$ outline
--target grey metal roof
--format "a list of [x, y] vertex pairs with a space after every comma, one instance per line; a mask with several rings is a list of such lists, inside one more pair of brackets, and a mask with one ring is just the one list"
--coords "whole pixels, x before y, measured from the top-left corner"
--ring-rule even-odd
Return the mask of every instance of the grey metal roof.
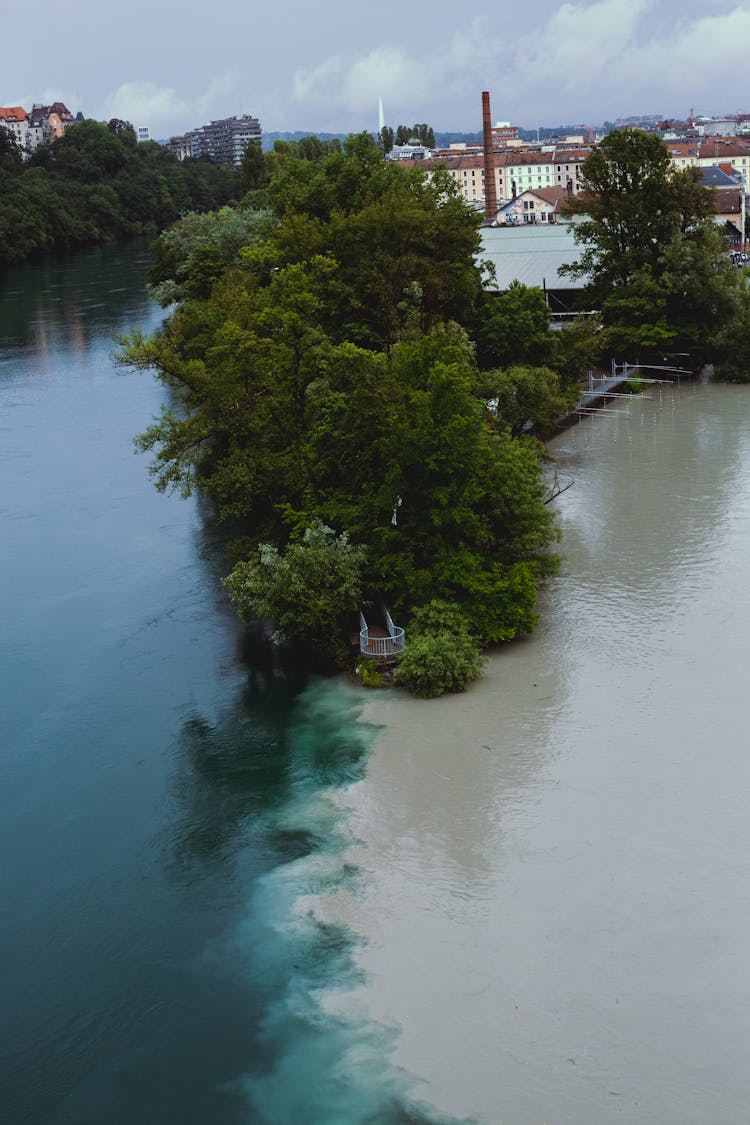
[[525, 285], [551, 289], [582, 289], [586, 279], [575, 279], [558, 274], [559, 266], [579, 261], [581, 250], [573, 241], [573, 223], [545, 225], [544, 223], [481, 229], [483, 247], [480, 257], [494, 263], [497, 281], [489, 283], [488, 290], [506, 290], [514, 279]]
[[738, 188], [738, 179], [728, 174], [719, 167], [706, 167], [701, 169], [702, 176], [701, 179], [702, 186], [706, 187], [727, 188]]

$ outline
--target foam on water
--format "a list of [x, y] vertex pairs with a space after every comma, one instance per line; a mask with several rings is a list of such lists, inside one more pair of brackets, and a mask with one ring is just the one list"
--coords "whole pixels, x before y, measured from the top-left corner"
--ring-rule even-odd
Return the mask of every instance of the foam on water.
[[[392, 1029], [380, 1045], [421, 1105], [488, 1125], [606, 1125], [641, 1119], [667, 1125], [733, 1125], [744, 1118], [750, 1093], [743, 1051], [750, 1038], [750, 997], [744, 968], [748, 914], [741, 860], [748, 847], [746, 804], [750, 705], [745, 687], [750, 545], [748, 431], [750, 408], [746, 388], [674, 387], [611, 418], [586, 420], [579, 429], [576, 487], [560, 498], [566, 560], [561, 575], [544, 591], [542, 623], [535, 636], [494, 655], [485, 676], [464, 695], [422, 703], [394, 693], [375, 696], [363, 716], [384, 726], [368, 759], [365, 777], [336, 794], [351, 841], [342, 861], [359, 871], [359, 887], [324, 888], [309, 904], [317, 920], [356, 933], [350, 991], [326, 997], [326, 1011], [357, 1012], [366, 1025]], [[568, 468], [574, 438], [568, 433], [560, 461]]]
[[294, 778], [293, 791], [281, 805], [269, 811], [267, 829], [273, 834], [289, 834], [305, 841], [305, 853], [265, 875], [255, 885], [247, 918], [230, 939], [244, 946], [253, 989], [266, 994], [267, 1000], [259, 1037], [260, 1054], [241, 1084], [257, 1125], [298, 1125], [303, 1121], [332, 1125], [403, 1125], [446, 1120], [425, 1115], [414, 1099], [412, 1078], [390, 1062], [399, 1029], [376, 1023], [356, 999], [362, 979], [355, 955], [359, 940], [346, 924], [327, 918], [326, 903], [340, 895], [355, 897], [363, 893], [360, 871], [346, 859], [352, 840], [337, 792], [361, 778], [374, 727], [361, 719], [363, 693], [339, 682], [316, 681], [299, 696], [289, 733], [290, 776]]

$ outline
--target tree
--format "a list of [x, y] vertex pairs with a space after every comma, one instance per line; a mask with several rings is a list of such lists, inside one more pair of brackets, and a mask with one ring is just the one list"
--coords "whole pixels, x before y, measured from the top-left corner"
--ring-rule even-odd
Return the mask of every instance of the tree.
[[572, 276], [587, 276], [589, 296], [601, 307], [605, 326], [611, 328], [611, 343], [635, 356], [663, 358], [665, 351], [691, 351], [695, 367], [701, 366], [711, 351], [711, 340], [731, 311], [734, 279], [726, 251], [711, 222], [714, 206], [713, 193], [700, 186], [700, 169], [674, 170], [667, 147], [657, 136], [634, 129], [612, 131], [591, 153], [580, 169], [583, 198], [574, 204], [584, 217], [575, 227], [575, 239], [585, 247], [577, 264], [563, 267]]
[[396, 132], [396, 145], [406, 145], [412, 138], [416, 138], [425, 147], [432, 148], [436, 147], [434, 132], [432, 127], [424, 123], [417, 123], [412, 126], [398, 125]]
[[394, 131], [392, 127], [384, 125], [379, 134], [379, 142], [383, 151], [383, 155], [387, 155], [392, 150], [394, 143]]
[[507, 426], [513, 436], [519, 437], [529, 425], [545, 435], [552, 431], [556, 422], [574, 406], [579, 394], [578, 387], [562, 388], [559, 374], [549, 368], [514, 365], [504, 370], [488, 373], [485, 384], [493, 410], [499, 422]]
[[742, 275], [741, 282], [736, 291], [733, 313], [716, 340], [715, 359], [715, 374], [718, 379], [738, 383], [750, 383], [750, 292], [746, 277]]
[[79, 120], [51, 145], [39, 146], [26, 163], [12, 156], [9, 175], [2, 155], [0, 158], [0, 264], [20, 260], [33, 254], [144, 234], [153, 235], [173, 222], [180, 212], [217, 208], [238, 195], [239, 178], [236, 170], [190, 161], [180, 164], [172, 153], [153, 143], [138, 144], [130, 124], [114, 118], [106, 125], [92, 120]]
[[557, 565], [550, 549], [556, 538], [554, 514], [546, 505], [537, 442], [513, 436], [507, 424], [489, 415], [473, 346], [460, 323], [471, 323], [481, 286], [477, 216], [464, 206], [444, 169], [431, 176], [386, 162], [372, 136], [349, 137], [342, 150], [304, 159], [291, 145], [274, 153], [266, 195], [275, 219], [250, 246], [231, 235], [239, 213], [194, 224], [182, 223], [156, 249], [159, 281], [177, 285], [181, 301], [159, 334], [149, 339], [133, 335], [124, 349], [122, 363], [154, 370], [170, 389], [170, 404], [136, 444], [155, 456], [151, 468], [157, 487], [188, 492], [197, 486], [215, 501], [220, 517], [235, 520], [235, 555], [256, 566], [261, 544], [283, 556], [291, 529], [333, 528], [367, 550], [361, 578], [370, 595], [382, 594], [402, 616], [435, 598], [454, 604], [482, 643], [505, 641], [534, 628], [538, 585]]
[[240, 172], [242, 187], [245, 192], [252, 191], [262, 188], [267, 181], [267, 174], [265, 158], [260, 141], [250, 141], [244, 150], [240, 168]]
[[11, 132], [4, 127], [0, 125], [0, 176], [18, 174], [22, 169], [22, 153], [20, 147]]
[[359, 608], [362, 599], [361, 574], [365, 557], [364, 550], [351, 544], [345, 531], [339, 535], [318, 520], [305, 531], [301, 541], [289, 543], [282, 552], [271, 544], [262, 544], [254, 558], [237, 564], [224, 583], [243, 620], [269, 618], [275, 625], [274, 641], [301, 641], [320, 657], [341, 664], [346, 615]]
[[164, 307], [189, 297], [205, 297], [209, 295], [212, 285], [230, 266], [239, 264], [241, 249], [252, 245], [267, 236], [275, 225], [271, 212], [239, 209], [225, 207], [218, 211], [204, 213], [188, 212], [154, 243], [152, 249], [153, 263], [147, 275], [152, 296]]
[[432, 600], [429, 604], [416, 611], [409, 622], [408, 637], [403, 655], [395, 673], [395, 682], [407, 688], [411, 694], [421, 698], [434, 698], [448, 692], [465, 691], [469, 683], [479, 675], [486, 662], [475, 639], [471, 634], [466, 621], [456, 609], [448, 603]]
[[537, 287], [528, 287], [514, 280], [506, 291], [496, 294], [485, 294], [478, 305], [475, 330], [478, 359], [481, 367], [506, 367], [513, 364], [544, 365], [551, 361], [555, 348], [555, 340], [549, 324], [549, 313], [543, 292]]
[[131, 122], [117, 118], [113, 118], [106, 124], [109, 131], [113, 133], [126, 145], [131, 148], [135, 148], [137, 144], [137, 137], [135, 129]]

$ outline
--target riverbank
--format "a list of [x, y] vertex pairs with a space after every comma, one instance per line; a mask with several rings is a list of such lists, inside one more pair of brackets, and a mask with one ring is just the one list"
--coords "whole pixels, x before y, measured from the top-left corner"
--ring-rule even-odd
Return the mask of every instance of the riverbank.
[[493, 656], [485, 675], [464, 694], [423, 703], [397, 693], [376, 694], [365, 708], [366, 721], [380, 725], [364, 779], [333, 797], [346, 816], [351, 842], [343, 861], [360, 870], [359, 889], [314, 896], [310, 904], [326, 923], [344, 923], [359, 940], [354, 956], [363, 981], [345, 998], [331, 997], [396, 1033], [391, 1061], [413, 1079], [413, 1095], [441, 1115], [484, 1123], [544, 1121], [596, 1125], [640, 1119], [671, 1125], [736, 1125], [750, 1095], [742, 1051], [750, 1032], [743, 967], [747, 913], [738, 863], [749, 842], [742, 794], [750, 780], [744, 733], [750, 716], [744, 685], [744, 638], [750, 625], [745, 592], [750, 551], [750, 403], [740, 388], [694, 384], [660, 387], [563, 434], [553, 446], [561, 468], [577, 485], [559, 499], [565, 559], [562, 576], [547, 586], [539, 632]]
[[52, 147], [40, 145], [27, 163], [17, 148], [4, 155], [0, 196], [0, 268], [70, 250], [111, 244], [141, 235], [154, 237], [189, 210], [214, 210], [242, 194], [238, 171], [195, 159], [180, 163], [175, 155], [154, 142], [137, 143], [133, 127], [115, 119], [107, 125], [90, 119], [71, 124]]

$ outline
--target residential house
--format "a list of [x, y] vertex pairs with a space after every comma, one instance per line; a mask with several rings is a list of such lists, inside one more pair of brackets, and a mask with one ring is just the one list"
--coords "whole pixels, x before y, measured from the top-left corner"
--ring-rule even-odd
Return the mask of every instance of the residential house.
[[501, 205], [498, 210], [497, 219], [498, 225], [516, 225], [553, 224], [565, 219], [564, 206], [570, 198], [570, 194], [562, 187], [556, 185], [552, 186], [525, 190], [521, 194]]
[[726, 164], [730, 164], [742, 174], [743, 182], [745, 191], [750, 193], [750, 141], [737, 137], [711, 137], [702, 141], [699, 148], [698, 157], [698, 165], [704, 168], [711, 167], [719, 167]]
[[50, 131], [50, 136], [51, 140], [61, 137], [68, 126], [73, 123], [73, 116], [67, 108], [62, 102], [57, 101], [46, 107]]
[[20, 106], [0, 107], [0, 125], [6, 129], [21, 148], [25, 148], [27, 144], [28, 129], [29, 125], [27, 112]]
[[40, 104], [34, 104], [28, 118], [27, 148], [32, 151], [40, 145], [50, 143], [51, 134], [47, 108]]
[[729, 164], [703, 168], [702, 181], [703, 186], [714, 190], [716, 199], [715, 220], [727, 236], [732, 247], [739, 247], [742, 242], [745, 217], [745, 195], [742, 174]]

